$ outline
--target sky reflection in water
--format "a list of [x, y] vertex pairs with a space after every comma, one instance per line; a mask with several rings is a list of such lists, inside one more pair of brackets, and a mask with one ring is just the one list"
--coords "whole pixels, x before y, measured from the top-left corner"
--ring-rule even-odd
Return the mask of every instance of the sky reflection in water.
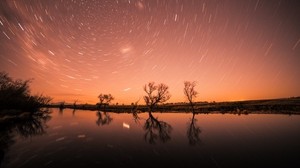
[[14, 142], [8, 146], [1, 164], [2, 167], [55, 167], [68, 166], [79, 167], [108, 165], [113, 166], [166, 166], [175, 165], [183, 167], [197, 166], [216, 167], [228, 167], [237, 166], [241, 167], [282, 166], [295, 167], [299, 166], [298, 154], [300, 150], [300, 137], [299, 133], [300, 123], [300, 116], [296, 115], [254, 114], [247, 115], [217, 114], [198, 114], [193, 117], [193, 113], [152, 113], [152, 115], [145, 113], [139, 113], [137, 121], [132, 114], [122, 113], [123, 114], [88, 111], [66, 109], [62, 111], [52, 108], [51, 120], [41, 125], [46, 133], [29, 136], [24, 136], [17, 133], [11, 133]]

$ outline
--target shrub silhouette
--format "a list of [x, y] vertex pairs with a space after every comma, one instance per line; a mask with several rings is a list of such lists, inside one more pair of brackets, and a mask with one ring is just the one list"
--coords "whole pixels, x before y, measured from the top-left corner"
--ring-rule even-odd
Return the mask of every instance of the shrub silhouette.
[[39, 108], [40, 108], [48, 104], [51, 100], [51, 99], [52, 98], [41, 95], [31, 95], [30, 92], [29, 84], [32, 80], [26, 80], [24, 81], [19, 79], [15, 80], [8, 76], [8, 74], [4, 72], [0, 72], [0, 111], [2, 112], [8, 110], [16, 110], [26, 112], [35, 112], [39, 110]]

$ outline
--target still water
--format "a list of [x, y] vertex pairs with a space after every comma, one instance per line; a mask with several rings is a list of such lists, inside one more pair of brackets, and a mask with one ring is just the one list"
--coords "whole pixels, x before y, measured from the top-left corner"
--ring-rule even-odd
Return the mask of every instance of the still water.
[[55, 109], [51, 109], [52, 113], [47, 117], [26, 121], [14, 127], [1, 127], [1, 167], [5, 168], [30, 167], [144, 167], [229, 167], [300, 167], [300, 115], [258, 114], [241, 115], [227, 114], [207, 114], [177, 113], [142, 113], [135, 115], [128, 113], [107, 113], [92, 111], [66, 109], [62, 111]]

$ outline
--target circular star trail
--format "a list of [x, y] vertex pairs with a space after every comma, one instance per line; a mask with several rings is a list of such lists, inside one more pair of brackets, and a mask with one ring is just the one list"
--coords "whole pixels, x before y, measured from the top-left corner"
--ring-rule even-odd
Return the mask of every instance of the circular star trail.
[[187, 80], [192, 81], [197, 81], [198, 101], [216, 101], [271, 98], [299, 96], [300, 77], [300, 2], [289, 0], [285, 1], [249, 0], [241, 1], [237, 0], [227, 1], [173, 0], [59, 0], [48, 1], [28, 0], [1, 0], [0, 5], [0, 71], [5, 71], [15, 78], [28, 79], [35, 78], [31, 84], [33, 93], [42, 93], [53, 97], [55, 101], [64, 101], [71, 102], [78, 99], [81, 103], [96, 103], [99, 93], [111, 93], [116, 98], [114, 102], [128, 104], [137, 100], [143, 96], [143, 85], [151, 81], [168, 84], [172, 95], [171, 102], [185, 101], [183, 93], [183, 82]]

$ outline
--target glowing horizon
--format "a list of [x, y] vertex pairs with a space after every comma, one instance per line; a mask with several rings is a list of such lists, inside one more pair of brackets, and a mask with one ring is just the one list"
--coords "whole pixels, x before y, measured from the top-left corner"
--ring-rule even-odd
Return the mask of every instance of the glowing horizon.
[[14, 78], [27, 79], [35, 78], [30, 86], [32, 93], [42, 93], [53, 98], [53, 103], [62, 101], [95, 104], [100, 93], [111, 94], [115, 97], [113, 104], [129, 104], [140, 99], [139, 103], [143, 104], [143, 87], [147, 82], [164, 83], [169, 86], [169, 90], [172, 96], [168, 102], [186, 102], [183, 92], [183, 81], [197, 81], [196, 90], [200, 93], [195, 101], [225, 101], [284, 98], [300, 96], [300, 33], [299, 16], [300, 6], [299, 2], [285, 1], [271, 1], [264, 0], [254, 1], [173, 1], [163, 0], [159, 1], [143, 0], [118, 0], [114, 1], [11, 1], [2, 1], [0, 9], [0, 43], [0, 71], [4, 71]]

